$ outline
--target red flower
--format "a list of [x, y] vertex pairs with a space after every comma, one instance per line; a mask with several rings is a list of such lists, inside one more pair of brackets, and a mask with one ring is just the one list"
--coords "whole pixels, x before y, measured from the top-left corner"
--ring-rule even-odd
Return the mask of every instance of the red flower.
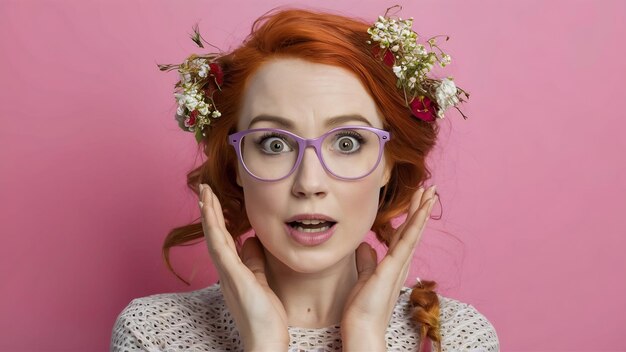
[[431, 100], [427, 97], [417, 97], [410, 102], [410, 107], [412, 112], [414, 116], [422, 120], [427, 122], [434, 121], [436, 117], [435, 114], [435, 107]]
[[199, 113], [199, 111], [197, 110], [195, 110], [190, 113], [190, 114], [188, 123], [189, 127], [194, 126], [196, 121], [196, 118]]
[[[393, 54], [390, 50], [386, 49], [385, 52], [383, 59], [384, 64], [388, 66], [393, 66], [395, 62], [395, 58]], [[372, 50], [373, 53], [375, 57], [379, 57], [380, 52], [381, 48], [378, 46], [374, 46]]]
[[209, 64], [210, 70], [214, 76], [217, 83], [220, 87], [223, 83], [224, 75], [222, 68], [216, 63], [211, 63]]

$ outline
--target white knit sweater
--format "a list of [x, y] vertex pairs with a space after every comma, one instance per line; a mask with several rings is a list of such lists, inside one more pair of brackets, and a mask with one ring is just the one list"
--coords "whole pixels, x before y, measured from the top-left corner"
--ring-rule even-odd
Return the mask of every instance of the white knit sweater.
[[[125, 351], [176, 352], [185, 351], [243, 351], [238, 332], [224, 301], [219, 284], [215, 284], [206, 288], [190, 292], [160, 294], [134, 299], [128, 305], [118, 316], [112, 331], [110, 351]], [[495, 330], [491, 323], [471, 305], [438, 295], [440, 302], [440, 318], [443, 352], [461, 351], [488, 352], [499, 351], [499, 341]], [[409, 299], [411, 289], [404, 287], [401, 292], [390, 321], [386, 334], [387, 347], [389, 351], [416, 351], [419, 344], [418, 325], [410, 320], [411, 305]], [[289, 352], [313, 351], [341, 351], [342, 345], [339, 325], [316, 329], [288, 327], [291, 338]]]

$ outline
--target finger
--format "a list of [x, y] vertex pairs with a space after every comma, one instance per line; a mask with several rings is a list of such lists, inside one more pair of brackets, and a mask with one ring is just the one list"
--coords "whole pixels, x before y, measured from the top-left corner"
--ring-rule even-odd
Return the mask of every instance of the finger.
[[218, 220], [223, 229], [226, 229], [226, 227], [222, 209], [221, 204], [219, 200], [210, 187], [207, 184], [206, 188], [211, 192], [212, 196], [213, 203], [213, 207], [218, 215]]
[[[219, 236], [220, 230], [220, 224], [215, 211], [212, 190], [207, 186], [201, 185], [201, 191], [199, 204], [206, 241], [217, 245], [221, 242], [225, 243], [223, 236]], [[211, 235], [209, 237], [208, 231]]]
[[381, 275], [388, 276], [396, 278], [393, 287], [401, 287], [406, 280], [415, 249], [423, 231], [424, 226], [432, 209], [433, 204], [436, 199], [433, 195], [435, 192], [435, 187], [433, 186], [424, 192], [423, 188], [414, 193], [410, 209], [412, 211], [408, 214], [403, 226], [398, 228], [394, 237], [394, 241], [386, 257], [380, 265]]
[[403, 236], [404, 232], [404, 227], [408, 224], [411, 217], [432, 198], [436, 193], [436, 187], [437, 186], [433, 185], [426, 190], [422, 187], [420, 187], [421, 191], [416, 192], [412, 198], [412, 200], [407, 218], [402, 227], [400, 233], [398, 240]]
[[[213, 206], [212, 195], [212, 190], [209, 186], [205, 184], [202, 184], [199, 186], [200, 190], [199, 196], [200, 206], [200, 207], [202, 211], [202, 204], [206, 205]], [[201, 211], [201, 214], [204, 218], [205, 212]]]
[[390, 251], [389, 256], [396, 258], [404, 264], [407, 259], [411, 256], [420, 238], [433, 206], [438, 197], [434, 196], [424, 203], [411, 218], [408, 222], [396, 246]]
[[[210, 210], [201, 212], [203, 216], [207, 216], [207, 220], [213, 220], [213, 225], [221, 231], [219, 232], [223, 235], [227, 233], [223, 216], [221, 205], [219, 201], [208, 185], [202, 184], [201, 186], [202, 190], [201, 196], [201, 200], [204, 204], [208, 204]], [[231, 237], [229, 236], [224, 236], [224, 240], [228, 243], [229, 242], [227, 237]]]
[[259, 282], [267, 285], [267, 281], [265, 273], [265, 256], [263, 250], [262, 245], [259, 240], [255, 237], [249, 237], [244, 243], [242, 247], [241, 253], [241, 257], [242, 261], [247, 268], [251, 271]]
[[[210, 254], [215, 264], [220, 267], [227, 268], [235, 264], [239, 259], [234, 250], [234, 246], [230, 245], [227, 236], [230, 237], [230, 235], [220, 224], [214, 206], [213, 196], [209, 189], [205, 187], [201, 194], [202, 199], [199, 204], [202, 216], [202, 223], [204, 235]], [[232, 242], [232, 238], [229, 240]]]
[[422, 185], [412, 196], [410, 205], [405, 222], [401, 226], [397, 228], [390, 242], [389, 248], [391, 249], [394, 248], [400, 238], [407, 223], [415, 212], [424, 201], [424, 188]]
[[372, 275], [374, 273], [377, 266], [377, 255], [374, 249], [367, 243], [363, 242], [357, 247], [356, 252], [356, 261], [358, 277], [358, 281], [367, 281]]
[[422, 204], [426, 201], [428, 196], [428, 192], [434, 189], [434, 186], [431, 186], [427, 191], [423, 186], [416, 192], [414, 199], [411, 203], [409, 211], [409, 214], [412, 214], [416, 212]]

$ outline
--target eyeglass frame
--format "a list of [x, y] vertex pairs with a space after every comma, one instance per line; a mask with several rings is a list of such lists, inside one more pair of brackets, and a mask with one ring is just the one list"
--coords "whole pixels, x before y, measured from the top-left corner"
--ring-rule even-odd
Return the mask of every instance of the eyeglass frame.
[[[372, 173], [379, 165], [385, 145], [391, 138], [390, 132], [388, 131], [369, 126], [351, 125], [346, 126], [341, 126], [334, 128], [315, 138], [307, 139], [299, 136], [292, 132], [276, 128], [260, 128], [243, 130], [233, 133], [228, 136], [228, 143], [234, 147], [238, 158], [244, 168], [248, 174], [259, 181], [270, 182], [274, 182], [282, 180], [290, 176], [300, 165], [307, 147], [313, 147], [320, 162], [326, 172], [339, 179], [348, 181], [360, 179], [365, 177]], [[321, 153], [323, 140], [329, 135], [339, 130], [345, 129], [363, 129], [373, 132], [378, 136], [379, 146], [379, 154], [376, 162], [370, 171], [363, 175], [358, 177], [348, 178], [339, 176], [332, 172], [327, 166], [324, 161]], [[241, 141], [245, 135], [255, 132], [261, 132], [268, 131], [283, 133], [293, 138], [298, 144], [298, 155], [294, 165], [287, 175], [277, 179], [263, 179], [253, 174], [248, 168], [243, 160], [241, 152]]]

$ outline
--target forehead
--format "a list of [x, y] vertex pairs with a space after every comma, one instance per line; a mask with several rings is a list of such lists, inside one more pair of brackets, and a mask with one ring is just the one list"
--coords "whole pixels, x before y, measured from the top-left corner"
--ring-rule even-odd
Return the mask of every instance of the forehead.
[[[296, 132], [324, 131], [329, 127], [328, 122], [334, 118], [338, 125], [354, 124], [359, 125], [369, 125], [379, 128], [383, 127], [382, 117], [375, 103], [355, 74], [340, 67], [316, 63], [300, 59], [280, 58], [265, 63], [250, 77], [243, 96], [241, 113], [238, 123], [238, 131], [249, 128], [270, 127], [287, 128], [285, 124], [280, 124], [263, 119], [251, 125], [252, 120], [258, 121], [259, 116], [266, 116], [278, 117], [288, 121], [292, 127], [288, 128]], [[354, 119], [345, 118], [352, 115]]]

